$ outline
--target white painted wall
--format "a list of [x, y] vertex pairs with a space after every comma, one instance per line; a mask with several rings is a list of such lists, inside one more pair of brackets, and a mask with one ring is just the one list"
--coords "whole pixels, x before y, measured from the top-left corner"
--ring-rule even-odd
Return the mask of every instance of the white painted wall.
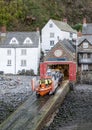
[[[68, 39], [71, 40], [70, 36], [70, 32], [62, 31], [54, 24], [52, 20], [49, 20], [47, 24], [43, 27], [42, 32], [42, 49], [45, 53], [45, 50], [49, 50], [52, 49], [50, 48], [54, 46], [51, 46], [50, 45], [50, 40], [54, 40], [54, 44], [55, 44], [59, 41], [58, 40]], [[51, 32], [54, 33], [54, 38], [50, 38], [50, 34]], [[77, 38], [77, 34], [75, 33], [73, 33], [73, 37], [74, 39]], [[49, 24], [51, 24], [52, 22], [53, 26], [52, 29], [51, 27], [50, 29]]]
[[[14, 48], [10, 48], [11, 50], [12, 52], [13, 53], [9, 56], [7, 56], [7, 51], [9, 48], [4, 48], [0, 48], [0, 71], [4, 71], [5, 74], [8, 73], [16, 74], [18, 71], [23, 69], [28, 70], [33, 69], [36, 75], [38, 71], [39, 61], [39, 48], [24, 48], [26, 49], [27, 49], [27, 55], [21, 55], [21, 49], [24, 49], [22, 48], [18, 48], [14, 49]], [[23, 60], [23, 59], [27, 61], [27, 65], [26, 67], [22, 67], [21, 64], [21, 60]], [[7, 66], [7, 60], [10, 59], [12, 60], [12, 64], [11, 66]]]

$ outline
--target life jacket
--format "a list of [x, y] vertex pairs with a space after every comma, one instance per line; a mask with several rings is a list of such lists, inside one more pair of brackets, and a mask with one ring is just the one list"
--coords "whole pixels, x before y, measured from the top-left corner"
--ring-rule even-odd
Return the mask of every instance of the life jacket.
[[47, 86], [48, 84], [48, 80], [46, 78], [45, 83]]
[[39, 84], [41, 85], [41, 80], [39, 80]]
[[48, 79], [48, 83], [51, 84], [52, 82], [52, 80], [50, 79]]
[[40, 79], [39, 82], [40, 85], [44, 83], [45, 82], [44, 79]]

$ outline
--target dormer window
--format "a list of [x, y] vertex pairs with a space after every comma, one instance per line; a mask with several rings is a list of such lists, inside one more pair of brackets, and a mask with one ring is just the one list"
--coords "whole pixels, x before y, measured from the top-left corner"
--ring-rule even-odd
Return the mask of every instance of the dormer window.
[[84, 50], [85, 49], [88, 48], [88, 42], [84, 42], [83, 45]]
[[32, 40], [28, 37], [24, 40], [24, 44], [33, 44]]
[[14, 37], [13, 37], [10, 42], [10, 44], [19, 44], [18, 40]]

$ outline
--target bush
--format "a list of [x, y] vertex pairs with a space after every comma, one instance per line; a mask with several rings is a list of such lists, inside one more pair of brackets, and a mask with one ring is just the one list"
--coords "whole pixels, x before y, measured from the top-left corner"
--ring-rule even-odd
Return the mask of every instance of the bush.
[[29, 75], [34, 76], [35, 74], [33, 69], [27, 70], [24, 69], [20, 71], [19, 69], [18, 74], [20, 75]]
[[0, 75], [3, 75], [4, 73], [4, 71], [0, 71]]

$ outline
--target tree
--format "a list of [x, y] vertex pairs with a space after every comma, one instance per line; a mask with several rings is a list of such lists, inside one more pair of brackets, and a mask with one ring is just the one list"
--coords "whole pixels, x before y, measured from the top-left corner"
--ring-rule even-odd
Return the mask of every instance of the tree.
[[82, 24], [79, 23], [75, 25], [74, 24], [73, 29], [74, 29], [78, 31], [82, 31]]

